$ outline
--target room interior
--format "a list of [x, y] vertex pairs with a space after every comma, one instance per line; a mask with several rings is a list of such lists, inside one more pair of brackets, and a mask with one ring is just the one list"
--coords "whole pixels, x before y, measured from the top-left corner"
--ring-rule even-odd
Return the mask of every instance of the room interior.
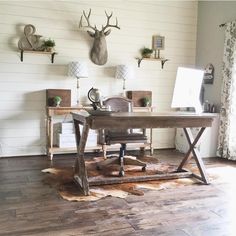
[[[228, 123], [224, 124], [223, 99], [227, 100], [224, 90], [226, 82], [225, 30], [234, 25], [236, 5], [235, 1], [173, 1], [149, 0], [81, 1], [0, 1], [0, 51], [0, 165], [0, 235], [181, 235], [185, 236], [204, 235], [235, 235], [236, 230], [233, 221], [235, 214], [234, 189], [233, 180], [235, 175], [234, 136], [230, 141], [232, 148], [232, 153], [225, 151], [224, 137], [219, 135]], [[87, 136], [86, 129], [75, 128], [71, 114], [83, 110], [102, 110], [109, 115], [111, 107], [104, 107], [101, 101], [113, 96], [126, 97], [132, 100], [134, 113], [160, 113], [177, 111], [171, 105], [176, 81], [177, 71], [181, 66], [205, 71], [200, 97], [205, 115], [210, 113], [205, 124], [205, 131], [199, 127], [191, 126], [191, 132], [188, 125], [144, 125], [148, 142], [127, 144], [128, 155], [139, 156], [139, 148], [146, 149], [142, 161], [147, 162], [147, 169], [159, 176], [160, 172], [180, 170], [186, 160], [191, 171], [199, 171], [200, 181], [194, 178], [184, 178], [188, 173], [180, 173], [177, 180], [172, 180], [176, 174], [167, 180], [137, 181], [131, 168], [116, 177], [119, 184], [110, 189], [108, 184], [102, 191], [91, 184], [89, 196], [84, 196], [77, 185], [83, 186], [84, 175], [78, 175], [82, 180], [75, 178], [73, 170], [82, 166], [79, 158], [85, 159], [88, 175], [101, 175], [94, 163], [102, 160], [104, 151], [109, 158], [119, 153], [120, 143], [103, 147], [98, 141], [98, 131], [91, 129]], [[198, 144], [191, 146], [192, 160], [184, 159], [185, 155], [200, 132], [204, 132]], [[154, 49], [149, 59], [144, 56], [144, 49]], [[182, 111], [194, 112], [194, 108], [190, 107]], [[137, 176], [145, 175], [145, 170], [137, 172]], [[87, 140], [87, 146], [81, 141], [85, 136]], [[133, 179], [130, 184], [126, 179]], [[90, 114], [100, 116], [96, 112]], [[198, 158], [198, 153], [204, 159]]]

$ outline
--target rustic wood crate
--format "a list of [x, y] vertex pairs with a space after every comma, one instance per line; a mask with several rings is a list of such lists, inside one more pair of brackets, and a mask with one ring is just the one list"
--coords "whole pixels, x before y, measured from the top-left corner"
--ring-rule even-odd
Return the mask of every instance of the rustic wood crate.
[[148, 97], [150, 99], [150, 103], [149, 106], [151, 106], [152, 102], [152, 91], [127, 91], [127, 98], [131, 99], [133, 101], [133, 105], [137, 107], [142, 107], [144, 106], [143, 102], [143, 98], [146, 97]]
[[60, 107], [70, 107], [71, 105], [71, 90], [65, 89], [47, 89], [46, 92], [46, 100], [47, 106], [55, 106], [53, 98], [56, 96], [60, 96], [62, 99], [61, 104], [60, 102]]

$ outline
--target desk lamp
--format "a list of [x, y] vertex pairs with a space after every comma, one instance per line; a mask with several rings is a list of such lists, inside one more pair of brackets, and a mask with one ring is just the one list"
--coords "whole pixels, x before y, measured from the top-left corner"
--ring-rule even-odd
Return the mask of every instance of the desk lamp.
[[79, 87], [80, 89], [79, 83], [79, 79], [82, 78], [87, 78], [88, 76], [88, 72], [86, 63], [82, 62], [71, 62], [69, 65], [68, 71], [68, 75], [72, 77], [75, 77], [77, 80], [77, 105], [79, 105], [79, 100], [80, 102], [79, 95]]

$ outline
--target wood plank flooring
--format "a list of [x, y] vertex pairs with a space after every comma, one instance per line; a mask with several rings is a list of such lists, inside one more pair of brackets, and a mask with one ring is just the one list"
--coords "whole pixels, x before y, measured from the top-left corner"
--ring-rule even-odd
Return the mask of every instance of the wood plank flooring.
[[[129, 235], [188, 236], [236, 236], [236, 226], [235, 222], [236, 214], [235, 180], [231, 181], [225, 181], [208, 185], [190, 185], [156, 191], [146, 190], [144, 196], [138, 196], [130, 195], [125, 199], [121, 199], [110, 197], [94, 202], [69, 202], [60, 198], [56, 190], [43, 183], [43, 176], [46, 174], [40, 173], [42, 169], [50, 167], [71, 167], [74, 163], [74, 159], [73, 155], [59, 155], [54, 157], [53, 164], [44, 156], [4, 158], [0, 159], [0, 236], [14, 236], [29, 235], [44, 236], [48, 235], [53, 236], [98, 235], [120, 235]], [[170, 162], [177, 165], [182, 155], [173, 150], [159, 150], [154, 153], [162, 161]], [[236, 163], [214, 158], [204, 160], [208, 168], [215, 166], [227, 166], [236, 167]]]

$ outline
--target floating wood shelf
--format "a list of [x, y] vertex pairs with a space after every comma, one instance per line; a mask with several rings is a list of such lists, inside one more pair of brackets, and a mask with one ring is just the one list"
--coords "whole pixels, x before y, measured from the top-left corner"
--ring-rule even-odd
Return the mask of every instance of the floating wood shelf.
[[140, 67], [140, 65], [142, 61], [142, 60], [155, 61], [160, 61], [161, 63], [161, 67], [163, 70], [165, 62], [169, 61], [169, 59], [159, 58], [143, 58], [145, 57], [137, 58], [139, 57], [135, 58], [138, 60], [138, 67]]
[[54, 58], [57, 53], [58, 52], [51, 52], [41, 51], [27, 50], [22, 50], [20, 51], [21, 55], [21, 58], [20, 58], [23, 63], [23, 57], [24, 53], [28, 53], [41, 54], [51, 55], [51, 63], [54, 63]]

